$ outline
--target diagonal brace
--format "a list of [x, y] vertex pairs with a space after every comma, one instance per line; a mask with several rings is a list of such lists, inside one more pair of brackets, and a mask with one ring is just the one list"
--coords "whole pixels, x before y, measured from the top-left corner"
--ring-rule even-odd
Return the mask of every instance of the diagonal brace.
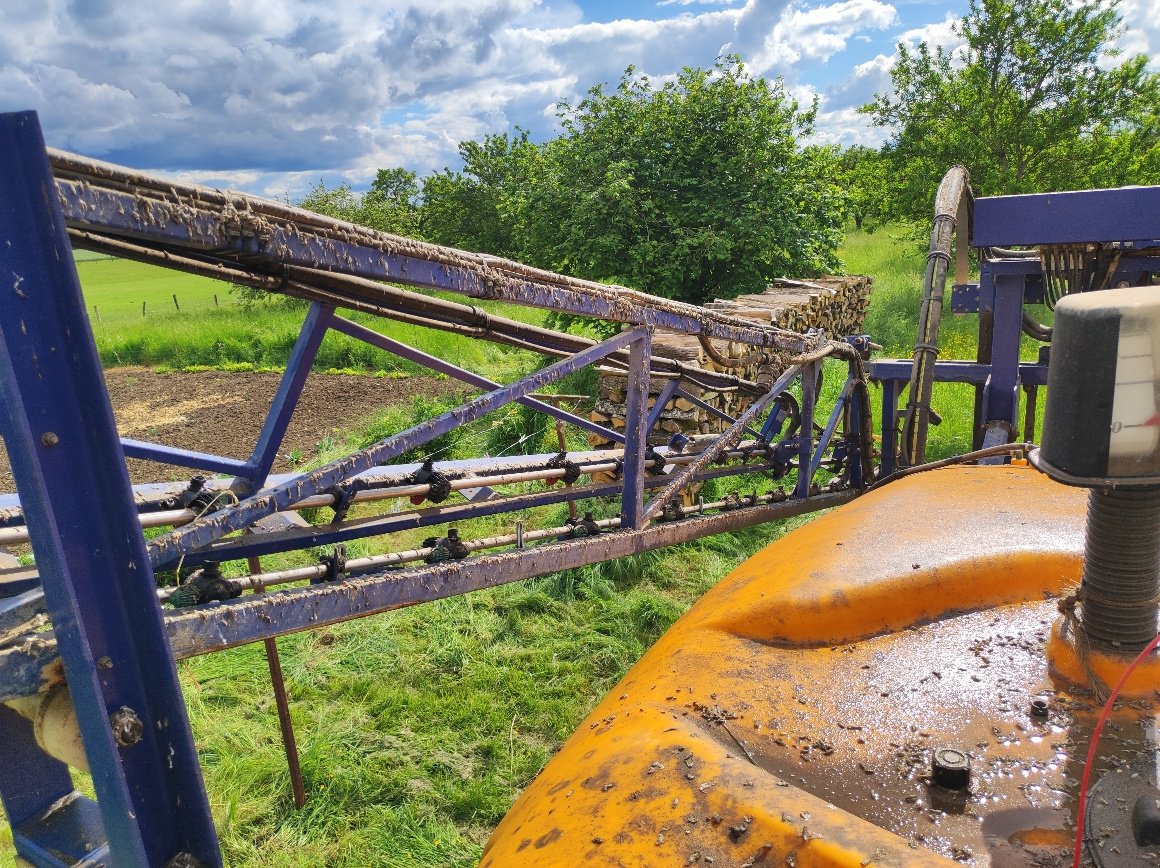
[[510, 385], [500, 387], [458, 407], [315, 470], [242, 500], [239, 504], [198, 520], [150, 542], [149, 551], [151, 562], [156, 565], [167, 565], [177, 560], [183, 552], [209, 544], [231, 532], [241, 530], [259, 519], [284, 509], [302, 499], [319, 493], [351, 476], [369, 469], [451, 430], [474, 421], [497, 408], [513, 401], [640, 339], [641, 329], [632, 329], [556, 363]]
[[655, 518], [661, 511], [666, 503], [691, 483], [705, 466], [717, 458], [719, 454], [738, 441], [753, 420], [770, 405], [801, 371], [801, 366], [793, 366], [780, 377], [767, 394], [756, 401], [724, 432], [693, 461], [680, 471], [664, 489], [651, 499], [644, 513], [644, 518], [646, 522]]

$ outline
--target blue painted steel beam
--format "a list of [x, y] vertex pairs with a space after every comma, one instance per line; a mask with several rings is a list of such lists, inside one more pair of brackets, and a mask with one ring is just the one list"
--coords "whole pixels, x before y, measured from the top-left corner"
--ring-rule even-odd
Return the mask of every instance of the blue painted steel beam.
[[123, 452], [126, 457], [171, 464], [235, 476], [249, 476], [250, 467], [246, 462], [221, 456], [122, 437], [120, 441]]
[[320, 345], [333, 319], [334, 307], [313, 302], [306, 316], [253, 452], [247, 463], [247, 470], [244, 474], [257, 488], [263, 484], [272, 467]]
[[679, 385], [679, 379], [669, 379], [661, 389], [655, 401], [654, 405], [650, 410], [646, 422], [646, 432], [651, 433], [664, 409], [675, 393]]
[[[335, 317], [333, 326], [335, 330], [414, 362], [425, 367], [479, 388], [490, 390], [501, 388], [500, 384], [487, 378], [404, 344], [378, 332], [342, 317]], [[624, 443], [624, 436], [610, 429], [535, 398], [525, 397], [515, 400], [520, 404], [591, 432], [611, 442]]]
[[[737, 420], [728, 414], [681, 389], [676, 389], [676, 395], [688, 401], [708, 413], [728, 423], [732, 424]], [[759, 438], [763, 435], [748, 427], [745, 431], [755, 438]]]
[[155, 566], [169, 565], [177, 562], [182, 554], [209, 544], [230, 532], [243, 529], [259, 519], [276, 512], [399, 455], [434, 438], [471, 422], [496, 409], [637, 341], [639, 330], [629, 330], [539, 371], [512, 384], [484, 394], [454, 409], [308, 473], [244, 499], [240, 503], [199, 519], [149, 542], [149, 554]]
[[[955, 360], [940, 361], [935, 364], [935, 382], [968, 383], [982, 385], [990, 375], [990, 364]], [[909, 381], [912, 359], [880, 359], [872, 362], [870, 366], [871, 379], [883, 381]], [[1045, 386], [1047, 382], [1047, 366], [1031, 362], [1019, 363], [1019, 379], [1022, 384]]]
[[977, 198], [974, 203], [972, 243], [975, 247], [999, 247], [1026, 245], [1096, 242], [1133, 242], [1138, 246], [1160, 245], [1160, 186], [1154, 186]]
[[813, 439], [813, 419], [816, 403], [818, 381], [822, 370], [820, 361], [803, 367], [801, 379], [801, 425], [799, 433], [798, 474], [795, 491], [797, 498], [804, 498], [808, 496], [812, 479], [812, 460], [814, 448]]
[[[321, 546], [421, 528], [464, 521], [480, 517], [503, 514], [570, 501], [617, 497], [623, 492], [621, 482], [596, 485], [548, 488], [543, 491], [473, 503], [443, 504], [423, 509], [357, 519], [337, 525], [321, 525], [257, 535], [248, 534], [218, 542], [186, 554], [182, 564], [192, 568], [207, 561], [221, 562]], [[697, 474], [696, 481], [734, 476], [771, 470], [773, 465], [764, 462], [713, 468]], [[645, 490], [661, 487], [670, 481], [669, 476], [646, 476], [643, 483]]]
[[638, 531], [645, 524], [644, 498], [645, 460], [647, 449], [647, 415], [650, 384], [651, 330], [638, 331], [638, 338], [630, 346], [626, 390], [625, 440], [623, 461], [622, 518], [621, 527]]
[[[206, 210], [194, 212], [180, 202], [149, 199], [71, 179], [58, 179], [57, 190], [70, 226], [122, 235], [153, 242], [292, 265], [499, 300], [641, 326], [648, 326], [801, 353], [814, 348], [805, 337], [674, 302], [660, 302], [630, 290], [596, 292], [567, 284], [567, 278], [559, 277], [557, 284], [498, 273], [504, 263], [491, 257], [408, 242], [413, 254], [399, 252], [398, 246], [386, 243], [356, 243], [307, 234], [292, 225], [255, 214], [251, 221], [241, 208], [227, 216]], [[317, 216], [302, 212], [302, 218], [317, 221]], [[491, 270], [497, 277], [484, 277]]]
[[[775, 382], [768, 393], [755, 401], [738, 417], [736, 421], [696, 458], [686, 466], [671, 476], [665, 488], [651, 499], [644, 514], [644, 521], [650, 521], [660, 514], [666, 503], [677, 496], [699, 476], [705, 466], [711, 462], [722, 452], [738, 441], [751, 422], [775, 402], [781, 393], [798, 375], [812, 369], [793, 366]], [[802, 428], [812, 424], [812, 405], [809, 416], [803, 408], [802, 419]], [[808, 461], [800, 466], [808, 467]]]
[[109, 851], [97, 805], [74, 791], [69, 769], [64, 764], [44, 754], [37, 743], [31, 722], [9, 707], [0, 705], [0, 733], [3, 737], [4, 761], [0, 763], [0, 791], [16, 849], [25, 860], [38, 868], [58, 868], [76, 865], [101, 865], [108, 862]]
[[316, 628], [350, 619], [601, 561], [619, 558], [688, 540], [807, 512], [834, 507], [853, 499], [855, 491], [843, 491], [657, 524], [636, 532], [611, 532], [597, 536], [407, 569], [397, 569], [349, 580], [242, 597], [236, 600], [177, 611], [167, 616], [171, 646], [179, 659], [301, 630]]
[[[184, 853], [211, 867], [222, 864], [196, 753], [155, 593], [155, 583], [143, 542], [115, 425], [42, 138], [35, 112], [0, 114], [0, 396], [0, 426], [27, 520], [48, 608], [80, 726], [113, 863], [128, 868], [163, 865]], [[114, 738], [110, 717], [124, 707], [142, 723], [141, 740], [123, 747]], [[21, 836], [34, 837], [37, 831], [22, 827]]]
[[810, 465], [810, 478], [819, 470], [825, 451], [829, 445], [846, 405], [850, 399], [853, 383], [852, 379], [848, 377], [837, 400], [825, 427], [820, 437]]
[[320, 344], [333, 318], [334, 307], [315, 303], [310, 306], [251, 457], [245, 461], [126, 438], [121, 439], [126, 456], [201, 469], [240, 477], [259, 487], [270, 472]]

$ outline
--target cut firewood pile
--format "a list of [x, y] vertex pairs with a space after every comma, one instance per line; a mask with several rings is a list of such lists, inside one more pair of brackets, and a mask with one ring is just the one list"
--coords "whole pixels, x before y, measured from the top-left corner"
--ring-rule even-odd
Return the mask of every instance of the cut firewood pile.
[[[827, 276], [809, 281], [779, 279], [764, 292], [705, 304], [707, 309], [802, 333], [812, 328], [823, 330], [828, 336], [837, 337], [860, 334], [869, 302], [872, 279], [864, 276]], [[790, 356], [774, 353], [760, 361], [752, 347], [716, 341], [707, 350], [697, 337], [657, 330], [653, 338], [652, 353], [713, 371], [727, 371], [751, 381], [779, 376], [789, 366]], [[670, 397], [648, 439], [651, 444], [665, 444], [675, 433], [702, 434], [723, 431], [729, 423], [686, 397]], [[617, 429], [625, 428], [626, 377], [602, 369], [597, 401], [590, 419]], [[716, 391], [700, 388], [686, 380], [681, 386], [683, 392], [732, 418], [747, 409], [754, 396], [737, 391]], [[653, 407], [667, 380], [655, 377], [651, 381], [649, 407]], [[728, 360], [752, 356], [743, 367], [727, 367], [712, 356]], [[588, 435], [594, 449], [607, 445], [596, 434]]]

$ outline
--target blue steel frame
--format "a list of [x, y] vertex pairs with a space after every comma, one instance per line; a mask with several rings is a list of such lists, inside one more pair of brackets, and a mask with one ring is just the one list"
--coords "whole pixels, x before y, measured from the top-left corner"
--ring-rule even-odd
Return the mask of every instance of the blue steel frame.
[[[664, 384], [650, 412], [651, 338], [655, 326], [791, 351], [817, 353], [821, 341], [625, 291], [599, 292], [530, 269], [526, 278], [482, 279], [476, 269], [489, 265], [485, 256], [440, 262], [435, 248], [389, 252], [359, 239], [324, 243], [293, 226], [275, 225], [259, 238], [212, 210], [176, 217], [168, 202], [134, 203], [131, 193], [53, 176], [34, 113], [0, 115], [0, 287], [11, 294], [0, 308], [0, 422], [40, 572], [42, 590], [0, 589], [0, 636], [26, 614], [46, 608], [54, 631], [20, 643], [0, 641], [0, 792], [19, 854], [41, 868], [62, 868], [104, 858], [119, 866], [222, 864], [173, 660], [653, 548], [754, 523], [839, 505], [863, 486], [857, 460], [849, 460], [850, 487], [820, 494], [812, 484], [826, 457], [849, 447], [834, 440], [842, 415], [858, 420], [849, 378], [819, 439], [814, 437], [813, 417], [823, 362], [820, 357], [793, 367], [735, 418], [719, 413], [730, 426], [684, 468], [657, 475], [646, 439], [668, 400], [679, 394], [701, 405], [673, 379]], [[66, 225], [121, 233], [171, 247], [321, 268], [612, 319], [629, 328], [506, 386], [416, 350], [338, 315], [333, 304], [312, 303], [251, 457], [238, 459], [118, 438], [71, 256]], [[620, 480], [338, 523], [324, 528], [231, 538], [224, 537], [514, 401], [623, 446]], [[154, 568], [245, 557], [586, 498], [620, 496], [620, 532], [281, 591], [163, 614], [157, 602]], [[273, 481], [267, 479], [320, 343], [331, 328], [486, 391], [463, 405], [309, 473]], [[130, 456], [227, 474], [240, 501], [144, 544], [124, 462]], [[30, 723], [2, 702], [61, 687], [66, 682], [78, 715], [98, 800], [76, 794], [66, 765], [39, 750]], [[784, 501], [657, 524], [664, 506], [697, 481], [784, 467], [796, 458], [796, 490]], [[532, 393], [574, 370], [613, 357], [627, 369], [626, 427], [622, 433], [532, 397]], [[758, 461], [708, 469], [755, 427], [773, 441], [781, 428], [779, 411], [768, 412], [783, 391], [801, 379], [801, 427], [794, 438], [762, 446]], [[144, 724], [140, 740], [117, 743], [112, 720], [127, 714]]]
[[[979, 313], [981, 355], [977, 362], [952, 360], [935, 362], [934, 381], [969, 383], [976, 389], [973, 447], [991, 446], [998, 437], [1012, 439], [1019, 428], [1020, 391], [1047, 385], [1047, 361], [1020, 362], [1020, 351], [1024, 305], [1043, 301], [1044, 274], [1038, 259], [981, 257], [979, 283], [957, 286], [952, 290], [952, 309], [957, 313]], [[1043, 244], [1116, 243], [1125, 251], [1160, 247], [1160, 187], [1131, 188], [980, 198], [975, 200], [971, 244], [981, 250]], [[899, 402], [911, 376], [912, 360], [882, 359], [870, 363], [871, 378], [882, 383], [882, 441], [881, 476], [887, 476], [897, 468]], [[1111, 280], [1135, 279], [1141, 271], [1160, 271], [1160, 256], [1137, 256], [1121, 265]]]
[[[136, 520], [136, 512], [59, 205], [53, 193], [53, 177], [34, 113], [0, 115], [0, 236], [7, 246], [0, 260], [0, 282], [6, 298], [0, 306], [0, 426], [27, 517], [53, 631], [91, 767], [103, 834], [94, 835], [94, 810], [74, 789], [67, 768], [29, 743], [30, 729], [7, 710], [0, 719], [0, 791], [20, 855], [37, 865], [49, 868], [101, 857], [106, 840], [108, 856], [117, 866], [164, 865], [185, 853], [206, 865], [221, 865], [214, 828], [172, 656], [161, 652], [167, 640], [156, 598], [154, 578]], [[110, 718], [124, 709], [142, 722], [140, 741], [124, 746], [116, 741]]]

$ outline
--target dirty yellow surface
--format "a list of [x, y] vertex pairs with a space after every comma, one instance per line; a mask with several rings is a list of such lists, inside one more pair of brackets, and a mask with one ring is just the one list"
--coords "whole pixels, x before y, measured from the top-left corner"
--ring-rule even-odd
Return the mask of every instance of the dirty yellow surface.
[[[1093, 710], [1082, 694], [1053, 681], [1044, 651], [1057, 616], [1055, 598], [1079, 581], [1086, 492], [1057, 485], [1027, 467], [962, 467], [920, 474], [884, 487], [801, 528], [742, 564], [679, 620], [606, 697], [522, 795], [488, 842], [481, 865], [716, 865], [720, 866], [1021, 865], [1034, 858], [1047, 865], [1066, 854], [1077, 766]], [[930, 754], [935, 747], [954, 747], [972, 756], [971, 791], [957, 795], [930, 785]], [[1029, 701], [1039, 695], [1051, 700], [1047, 721], [1029, 716]]]

